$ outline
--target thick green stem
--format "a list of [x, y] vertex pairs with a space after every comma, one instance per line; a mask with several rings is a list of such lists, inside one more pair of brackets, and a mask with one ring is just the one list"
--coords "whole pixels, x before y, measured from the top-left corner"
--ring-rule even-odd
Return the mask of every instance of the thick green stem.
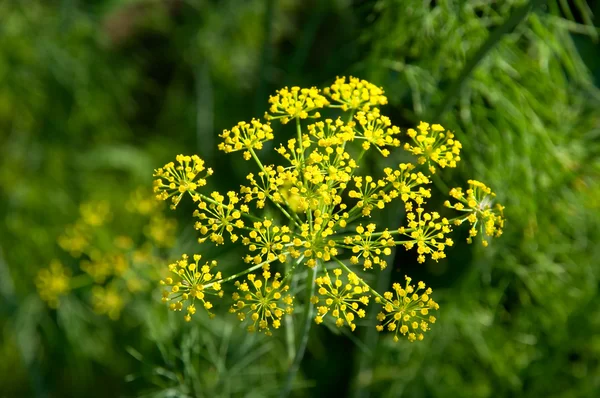
[[[288, 355], [288, 359], [291, 364], [294, 359], [295, 347], [294, 320], [292, 316], [285, 316], [286, 328], [286, 343]], [[304, 259], [304, 255], [301, 255], [290, 267], [290, 261], [286, 262], [286, 273], [284, 279], [282, 280], [282, 284], [286, 284], [287, 280], [291, 279], [289, 283], [293, 292], [295, 289], [295, 283], [296, 281], [292, 278], [293, 272], [297, 265], [302, 263]]]
[[289, 369], [284, 387], [281, 391], [280, 397], [287, 397], [291, 390], [293, 382], [299, 369], [300, 365], [305, 353], [308, 342], [310, 330], [312, 325], [312, 315], [314, 306], [311, 302], [310, 298], [314, 295], [315, 287], [314, 281], [316, 276], [317, 269], [320, 263], [308, 271], [306, 281], [306, 300], [303, 318], [303, 327], [300, 342], [294, 360]]

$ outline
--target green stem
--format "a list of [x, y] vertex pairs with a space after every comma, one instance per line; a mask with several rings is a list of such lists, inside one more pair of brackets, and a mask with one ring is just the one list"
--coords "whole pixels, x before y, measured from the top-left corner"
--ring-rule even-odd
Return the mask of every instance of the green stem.
[[304, 150], [302, 133], [301, 128], [300, 118], [296, 117], [297, 138], [300, 151], [302, 163], [302, 166], [300, 171], [302, 174], [303, 181], [304, 179], [304, 173], [303, 171], [305, 164]]
[[301, 338], [294, 360], [289, 369], [284, 387], [281, 392], [280, 397], [287, 397], [291, 391], [292, 385], [298, 371], [306, 350], [306, 348], [312, 323], [312, 312], [314, 306], [309, 299], [314, 295], [315, 287], [314, 281], [320, 261], [317, 265], [308, 271], [306, 281], [307, 285], [306, 290], [306, 300], [303, 317], [303, 326]]
[[[289, 362], [292, 363], [294, 359], [295, 345], [294, 322], [294, 318], [291, 316], [285, 316], [286, 329], [285, 327], [286, 335], [286, 343], [288, 358]], [[291, 277], [294, 270], [298, 264], [302, 263], [305, 255], [301, 255], [290, 267], [290, 261], [286, 262], [286, 274], [283, 280], [282, 279], [282, 284], [285, 284], [287, 280]], [[296, 290], [295, 289], [295, 281], [292, 279], [290, 283], [292, 291]]]
[[[301, 156], [301, 168], [299, 165], [298, 170], [302, 179], [303, 186], [308, 189], [308, 185], [304, 174], [305, 162], [305, 158], [304, 153], [305, 149], [303, 145], [303, 140], [301, 126], [300, 118], [296, 116], [296, 124], [298, 144]], [[312, 211], [310, 205], [306, 211], [311, 234], [313, 232]]]
[[299, 264], [304, 260], [305, 256], [303, 255], [302, 254], [290, 269], [286, 271], [286, 274], [283, 279], [282, 282], [283, 283], [289, 279], [293, 274], [293, 272], [298, 264]]

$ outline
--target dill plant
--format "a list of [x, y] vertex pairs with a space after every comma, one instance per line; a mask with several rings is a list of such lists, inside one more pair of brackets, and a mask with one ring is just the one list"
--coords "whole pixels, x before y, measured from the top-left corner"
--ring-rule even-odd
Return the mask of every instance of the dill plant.
[[[501, 235], [504, 222], [501, 205], [493, 203], [494, 194], [485, 184], [472, 180], [467, 189], [453, 188], [450, 195], [456, 203], [446, 202], [446, 206], [459, 214], [449, 218], [425, 208], [431, 195], [431, 179], [438, 169], [455, 167], [460, 160], [461, 143], [439, 124], [422, 123], [403, 134], [378, 108], [388, 102], [383, 89], [363, 80], [341, 77], [326, 89], [290, 87], [279, 90], [269, 100], [269, 108], [263, 118], [240, 123], [221, 134], [220, 150], [226, 153], [240, 153], [245, 160], [254, 163], [254, 171], [247, 175], [247, 183], [238, 190], [224, 193], [203, 191], [213, 172], [198, 155], [178, 155], [175, 160], [155, 170], [154, 189], [158, 199], [169, 201], [174, 210], [186, 194], [194, 203], [195, 229], [200, 233], [199, 242], [220, 245], [240, 243], [247, 249], [240, 261], [246, 263], [245, 270], [231, 275], [222, 275], [215, 259], [204, 260], [201, 254], [186, 255], [168, 266], [169, 275], [160, 281], [165, 288], [162, 299], [174, 311], [181, 311], [188, 322], [201, 307], [212, 315], [214, 301], [225, 297], [224, 290], [228, 284], [234, 290], [229, 311], [246, 323], [249, 332], [259, 331], [269, 335], [282, 326], [284, 317], [292, 316], [302, 307], [304, 328], [295, 363], [302, 357], [312, 320], [319, 325], [328, 319], [338, 327], [356, 328], [356, 321], [378, 307], [378, 331], [391, 331], [395, 342], [403, 337], [412, 342], [422, 339], [436, 319], [434, 314], [439, 308], [425, 282], [414, 283], [407, 275], [402, 284], [393, 282], [391, 291], [378, 293], [359, 274], [384, 269], [388, 266], [387, 257], [397, 245], [415, 251], [420, 264], [428, 257], [436, 261], [446, 257], [445, 250], [454, 243], [451, 237], [454, 228], [465, 222], [471, 225], [469, 241], [478, 235], [487, 246], [487, 238]], [[387, 158], [396, 147], [416, 155], [415, 162], [384, 168], [376, 175], [362, 175], [360, 163], [367, 152], [374, 151]], [[273, 149], [281, 156], [281, 164], [266, 164], [260, 159], [264, 144], [277, 138], [273, 123], [295, 123], [297, 135]], [[370, 220], [371, 214], [402, 201], [406, 212], [406, 223], [396, 229], [382, 229]], [[294, 295], [290, 287], [295, 277], [306, 274], [306, 293], [303, 297]], [[341, 113], [337, 119], [322, 117], [320, 112], [327, 107]], [[266, 212], [268, 207], [276, 216]]]

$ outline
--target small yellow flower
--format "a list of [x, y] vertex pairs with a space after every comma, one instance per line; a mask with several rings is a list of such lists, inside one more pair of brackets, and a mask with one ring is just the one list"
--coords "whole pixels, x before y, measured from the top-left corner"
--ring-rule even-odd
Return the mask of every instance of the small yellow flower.
[[384, 147], [396, 147], [400, 146], [400, 141], [396, 136], [400, 134], [400, 129], [392, 124], [389, 118], [381, 115], [378, 108], [375, 108], [369, 112], [358, 112], [355, 118], [358, 123], [355, 129], [356, 137], [364, 140], [362, 146], [363, 150], [368, 150], [371, 145], [375, 146], [380, 153], [385, 157], [389, 156], [390, 151]]
[[269, 123], [264, 124], [254, 118], [250, 123], [240, 122], [230, 130], [224, 130], [220, 137], [223, 138], [223, 142], [219, 144], [218, 148], [226, 153], [242, 150], [246, 150], [243, 155], [244, 159], [249, 160], [251, 156], [250, 150], [256, 149], [261, 150], [264, 142], [274, 139], [273, 131]]
[[416, 155], [420, 164], [428, 163], [430, 172], [435, 173], [435, 169], [434, 162], [442, 168], [449, 167], [454, 168], [460, 160], [460, 150], [462, 146], [460, 142], [454, 138], [454, 134], [449, 131], [445, 132], [445, 130], [441, 125], [437, 124], [430, 126], [429, 123], [421, 122], [418, 127], [418, 132], [412, 128], [407, 131], [408, 136], [413, 139], [414, 145], [405, 142], [404, 149]]
[[151, 191], [148, 191], [144, 188], [139, 188], [134, 191], [131, 194], [125, 205], [127, 210], [132, 213], [136, 213], [142, 215], [149, 215], [153, 213], [157, 210], [161, 208], [162, 202], [156, 200], [155, 195], [151, 195]]
[[71, 290], [70, 285], [71, 274], [69, 270], [65, 269], [61, 263], [57, 260], [53, 260], [48, 268], [41, 269], [38, 273], [35, 283], [39, 294], [42, 300], [46, 301], [51, 308], [58, 308], [60, 297], [67, 295]]
[[80, 265], [81, 270], [85, 272], [91, 276], [96, 283], [104, 283], [106, 279], [110, 277], [114, 273], [113, 262], [111, 256], [100, 252], [100, 251], [96, 249], [91, 251], [90, 256], [90, 260], [82, 260]]
[[351, 122], [347, 126], [339, 117], [335, 122], [331, 119], [326, 119], [323, 121], [318, 121], [307, 126], [307, 129], [310, 136], [315, 139], [318, 146], [328, 148], [342, 145], [346, 142], [351, 141], [356, 137], [353, 128], [355, 123]]
[[[217, 192], [211, 193], [211, 201], [208, 202], [200, 197], [194, 197], [194, 200], [198, 202], [198, 208], [192, 215], [200, 219], [195, 224], [195, 229], [205, 236], [209, 236], [211, 241], [218, 245], [224, 243], [223, 233], [227, 232], [232, 242], [238, 241], [238, 236], [235, 232], [235, 229], [239, 229], [244, 227], [244, 223], [241, 219], [243, 213], [247, 212], [247, 206], [236, 206], [240, 202], [237, 193], [233, 191], [227, 192], [228, 203], [225, 205], [225, 197]], [[198, 239], [200, 243], [205, 241], [207, 237]]]
[[337, 106], [341, 107], [343, 111], [354, 110], [368, 111], [373, 106], [379, 106], [387, 104], [387, 98], [384, 94], [383, 89], [367, 81], [353, 77], [349, 77], [348, 81], [343, 77], [338, 77], [330, 87], [323, 89], [324, 93], [330, 97], [335, 102], [340, 103]]
[[125, 303], [121, 294], [112, 287], [105, 288], [100, 286], [95, 286], [92, 290], [92, 305], [95, 312], [101, 315], [108, 315], [109, 319], [116, 320], [119, 318]]
[[406, 284], [404, 288], [398, 283], [394, 283], [392, 287], [393, 292], [384, 292], [384, 299], [376, 298], [376, 302], [383, 306], [382, 310], [377, 316], [378, 321], [382, 323], [375, 328], [379, 331], [387, 330], [394, 333], [394, 341], [397, 342], [399, 333], [407, 337], [410, 342], [417, 340], [423, 340], [424, 336], [423, 332], [430, 330], [429, 325], [435, 323], [436, 318], [430, 314], [431, 311], [439, 309], [439, 305], [430, 297], [433, 289], [427, 288], [423, 282], [419, 282], [416, 287], [410, 284], [411, 278], [405, 276]]
[[273, 262], [276, 258], [282, 263], [286, 261], [288, 254], [286, 247], [292, 246], [292, 241], [290, 233], [290, 228], [287, 226], [279, 226], [274, 224], [273, 220], [266, 219], [262, 221], [254, 222], [253, 227], [248, 236], [243, 238], [242, 243], [249, 247], [249, 253], [245, 258], [245, 262], [250, 263], [259, 264], [264, 261]]
[[170, 290], [163, 291], [163, 302], [171, 302], [168, 307], [174, 311], [182, 311], [184, 303], [188, 303], [184, 319], [189, 322], [196, 311], [195, 303], [197, 299], [207, 311], [211, 317], [215, 315], [209, 311], [213, 306], [212, 302], [208, 300], [207, 294], [222, 297], [223, 293], [220, 282], [222, 278], [221, 272], [212, 273], [212, 269], [217, 266], [217, 262], [213, 260], [210, 264], [208, 262], [203, 265], [198, 264], [202, 256], [197, 254], [193, 255], [193, 262], [189, 262], [188, 256], [184, 254], [181, 260], [175, 262], [168, 266], [170, 272], [176, 275], [176, 280], [169, 276], [160, 281], [161, 285], [169, 286]]
[[172, 247], [175, 243], [175, 236], [177, 225], [177, 221], [174, 219], [166, 217], [160, 213], [156, 213], [150, 218], [149, 222], [144, 228], [144, 233], [157, 247], [166, 248]]
[[263, 275], [264, 281], [256, 278], [255, 274], [249, 274], [247, 280], [242, 283], [236, 281], [235, 285], [239, 291], [233, 294], [233, 299], [235, 302], [230, 309], [230, 312], [236, 313], [240, 322], [250, 317], [252, 324], [248, 326], [248, 332], [263, 331], [267, 336], [272, 334], [270, 327], [277, 329], [281, 326], [281, 319], [286, 314], [292, 314], [293, 310], [293, 299], [289, 294], [285, 296], [282, 295], [289, 290], [289, 285], [282, 285], [279, 279], [281, 274], [277, 273], [270, 282], [271, 274], [269, 270], [264, 270]]
[[405, 202], [406, 211], [412, 211], [412, 201], [420, 206], [425, 203], [425, 199], [431, 198], [431, 189], [423, 187], [431, 183], [430, 179], [421, 172], [414, 172], [415, 166], [409, 163], [403, 163], [398, 165], [398, 169], [394, 170], [391, 168], [385, 168], [384, 172], [386, 175], [385, 180], [391, 184], [393, 188], [387, 195], [392, 198], [400, 197], [403, 202]]
[[93, 229], [88, 225], [81, 222], [78, 222], [66, 227], [64, 232], [58, 237], [58, 245], [72, 256], [76, 258], [80, 256], [89, 249], [92, 238], [92, 233]]
[[395, 243], [391, 233], [387, 230], [379, 233], [375, 232], [376, 228], [376, 224], [370, 223], [365, 227], [361, 224], [356, 227], [356, 235], [349, 235], [344, 238], [345, 247], [351, 249], [353, 254], [349, 261], [353, 264], [360, 264], [362, 260], [363, 269], [372, 269], [375, 265], [379, 266], [383, 271], [387, 266], [387, 262], [381, 257], [390, 255]]
[[360, 209], [362, 216], [367, 217], [371, 215], [371, 211], [376, 208], [382, 210], [396, 195], [391, 196], [387, 194], [385, 189], [389, 184], [384, 180], [375, 180], [370, 176], [355, 176], [353, 179], [355, 189], [348, 191], [348, 197], [359, 200], [356, 204], [356, 210]]
[[437, 212], [428, 213], [422, 208], [417, 208], [415, 212], [411, 212], [407, 214], [408, 224], [408, 228], [402, 227], [397, 232], [411, 239], [403, 242], [406, 250], [411, 250], [416, 244], [419, 264], [425, 262], [425, 255], [428, 254], [435, 261], [446, 257], [444, 250], [448, 247], [453, 245], [453, 240], [445, 236], [451, 232], [450, 222], [446, 218], [442, 218]]
[[[206, 177], [212, 175], [213, 172], [211, 168], [206, 169], [204, 165], [204, 161], [196, 155], [189, 156], [179, 155], [176, 157], [177, 165], [171, 161], [163, 167], [155, 170], [154, 175], [154, 191], [158, 199], [163, 200], [171, 199], [171, 208], [175, 208], [180, 201], [182, 196], [187, 192], [193, 194], [197, 188], [206, 185]], [[202, 177], [201, 172], [205, 172]]]
[[310, 113], [313, 111], [329, 105], [329, 101], [324, 97], [316, 87], [308, 88], [301, 88], [296, 86], [289, 89], [286, 87], [276, 92], [276, 95], [270, 97], [269, 102], [271, 105], [269, 111], [265, 113], [265, 119], [269, 120], [276, 119], [280, 119], [283, 124], [287, 123], [292, 119], [296, 118], [303, 119], [310, 117], [317, 118], [321, 116], [319, 112]]
[[105, 201], [93, 201], [80, 204], [80, 211], [81, 219], [83, 223], [92, 227], [98, 227], [106, 223], [110, 219], [111, 213], [109, 203]]
[[240, 193], [246, 204], [256, 200], [255, 206], [259, 209], [264, 208], [266, 202], [270, 195], [276, 195], [278, 191], [278, 184], [283, 184], [282, 175], [285, 173], [279, 173], [271, 166], [264, 166], [263, 170], [258, 173], [258, 181], [253, 173], [249, 173], [246, 178], [250, 182], [251, 186], [241, 186]]
[[314, 296], [311, 300], [312, 303], [317, 305], [317, 315], [314, 320], [318, 324], [322, 323], [324, 318], [327, 314], [331, 314], [336, 320], [336, 326], [341, 327], [347, 324], [353, 332], [356, 328], [355, 317], [364, 318], [366, 314], [365, 310], [360, 306], [367, 306], [369, 302], [369, 288], [362, 286], [357, 275], [353, 273], [348, 274], [347, 278], [349, 282], [345, 283], [340, 279], [343, 270], [336, 268], [333, 272], [336, 280], [332, 281], [328, 274], [322, 277], [316, 278], [315, 282], [319, 288], [318, 291], [319, 296]]
[[495, 193], [483, 183], [475, 180], [468, 180], [469, 187], [466, 191], [466, 196], [461, 188], [451, 188], [450, 195], [459, 202], [452, 204], [448, 201], [444, 203], [446, 207], [452, 208], [465, 214], [465, 216], [456, 220], [454, 224], [459, 225], [467, 220], [471, 225], [467, 242], [472, 244], [472, 238], [476, 236], [480, 230], [483, 245], [487, 247], [488, 243], [484, 236], [497, 237], [502, 235], [505, 219], [503, 214], [504, 206], [498, 204], [494, 204]]

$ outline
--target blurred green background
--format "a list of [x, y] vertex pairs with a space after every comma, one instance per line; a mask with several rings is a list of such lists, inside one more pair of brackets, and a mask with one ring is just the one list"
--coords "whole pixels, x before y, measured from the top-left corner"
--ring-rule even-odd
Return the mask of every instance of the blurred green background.
[[[171, 212], [151, 204], [152, 171], [182, 153], [198, 153], [224, 178], [210, 180], [212, 190], [234, 188], [245, 178], [244, 164], [219, 156], [217, 134], [239, 122], [263, 115], [269, 94], [286, 85], [325, 87], [337, 76], [354, 75], [384, 87], [390, 103], [383, 111], [404, 131], [422, 120], [442, 124], [456, 133], [464, 148], [460, 168], [441, 174], [440, 187], [461, 186], [471, 177], [490, 185], [506, 208], [506, 233], [485, 249], [460, 241], [441, 262], [418, 265], [412, 253], [397, 251], [393, 266], [379, 278], [380, 288], [405, 273], [430, 284], [441, 307], [438, 322], [422, 343], [393, 342], [366, 325], [351, 337], [326, 328], [314, 328], [293, 396], [418, 397], [596, 397], [600, 389], [600, 67], [599, 25], [600, 3], [577, 0], [522, 1], [450, 0], [309, 1], [293, 0], [86, 0], [41, 1], [9, 0], [0, 3], [0, 397], [227, 396], [277, 396], [288, 365], [281, 339], [247, 334], [234, 317], [226, 315], [186, 324], [162, 305], [153, 272], [185, 252], [198, 251], [188, 207]], [[41, 300], [36, 289], [37, 272], [58, 260], [84, 287], [73, 290], [54, 310]], [[93, 277], [100, 290], [91, 288], [80, 269], [101, 264], [106, 250], [129, 261], [125, 285], [114, 284], [101, 274]], [[233, 264], [240, 257], [215, 249], [205, 254]], [[82, 256], [75, 247], [83, 236], [89, 250]], [[119, 288], [118, 300], [106, 293]]]

